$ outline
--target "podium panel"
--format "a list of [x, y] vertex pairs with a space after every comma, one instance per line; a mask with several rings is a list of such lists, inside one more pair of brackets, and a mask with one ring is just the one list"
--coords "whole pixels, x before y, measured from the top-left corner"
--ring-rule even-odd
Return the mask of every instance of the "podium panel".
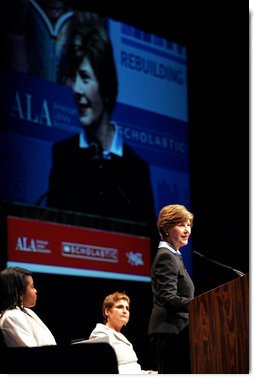
[[0, 351], [1, 359], [1, 373], [10, 374], [118, 374], [118, 365], [115, 353], [112, 347], [107, 343], [95, 343], [93, 344], [63, 345], [32, 347], [17, 347], [15, 348], [1, 347]]
[[205, 293], [195, 298], [189, 305], [190, 343], [192, 374], [243, 374], [249, 373], [249, 277], [247, 273], [245, 276], [234, 280]]

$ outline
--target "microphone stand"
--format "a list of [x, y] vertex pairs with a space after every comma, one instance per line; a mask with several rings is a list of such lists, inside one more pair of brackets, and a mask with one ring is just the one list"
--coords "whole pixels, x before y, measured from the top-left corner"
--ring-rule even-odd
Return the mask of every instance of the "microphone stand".
[[233, 271], [239, 276], [241, 277], [245, 275], [244, 273], [238, 270], [224, 264], [212, 259], [207, 257], [203, 255], [197, 251], [194, 250], [193, 253], [204, 259], [225, 268], [229, 269]]

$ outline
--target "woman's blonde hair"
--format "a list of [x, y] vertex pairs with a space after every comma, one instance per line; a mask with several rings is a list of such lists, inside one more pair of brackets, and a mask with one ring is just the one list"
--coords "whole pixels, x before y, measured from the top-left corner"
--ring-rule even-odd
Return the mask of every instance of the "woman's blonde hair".
[[193, 224], [193, 220], [194, 216], [190, 211], [189, 212], [185, 206], [178, 204], [173, 204], [165, 206], [161, 209], [158, 217], [157, 224], [157, 225], [159, 232], [163, 239], [165, 239], [167, 230], [183, 222], [190, 221], [191, 223], [191, 227]]
[[130, 298], [124, 293], [126, 292], [115, 292], [106, 296], [103, 302], [102, 308], [102, 312], [104, 320], [105, 323], [107, 321], [107, 317], [105, 313], [105, 309], [106, 309], [110, 310], [118, 301], [123, 300], [127, 301], [127, 302], [130, 307]]

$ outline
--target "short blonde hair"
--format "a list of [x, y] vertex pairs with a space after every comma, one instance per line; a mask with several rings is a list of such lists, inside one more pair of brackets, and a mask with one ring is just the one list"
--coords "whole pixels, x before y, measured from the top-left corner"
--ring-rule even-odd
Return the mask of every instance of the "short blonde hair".
[[178, 204], [173, 204], [165, 206], [160, 210], [158, 217], [157, 224], [157, 225], [159, 232], [163, 239], [165, 239], [167, 230], [175, 226], [180, 223], [188, 221], [192, 222], [191, 223], [191, 227], [193, 224], [193, 220], [194, 216], [185, 206]]
[[118, 301], [123, 300], [127, 301], [127, 302], [130, 307], [130, 298], [124, 293], [126, 292], [115, 292], [105, 297], [104, 302], [103, 300], [102, 311], [103, 317], [105, 323], [107, 321], [107, 317], [105, 313], [105, 309], [109, 309], [110, 310]]

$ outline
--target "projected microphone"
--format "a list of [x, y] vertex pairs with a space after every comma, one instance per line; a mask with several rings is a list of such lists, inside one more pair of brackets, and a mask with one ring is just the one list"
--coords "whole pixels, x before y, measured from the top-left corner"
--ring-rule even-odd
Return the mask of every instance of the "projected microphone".
[[[48, 189], [40, 195], [37, 199], [35, 203], [36, 208], [37, 207], [41, 206], [42, 201], [50, 195], [51, 193], [60, 189], [62, 185], [63, 185], [74, 179], [76, 175], [77, 176], [83, 173], [83, 171], [79, 171], [75, 173], [74, 173], [70, 176], [66, 178], [61, 182], [59, 186], [55, 186]], [[117, 191], [120, 195], [122, 199], [128, 206], [132, 205], [133, 202], [123, 189], [119, 184], [116, 184], [115, 187]], [[102, 159], [102, 154], [97, 155], [97, 151], [95, 148], [95, 154], [93, 155], [91, 160]]]
[[44, 199], [47, 197], [50, 192], [50, 190], [48, 190], [41, 194], [37, 200], [36, 199], [35, 206], [38, 207], [39, 207]]
[[229, 269], [233, 271], [239, 276], [241, 277], [245, 275], [244, 273], [229, 266], [212, 259], [205, 256], [197, 251], [194, 250], [193, 253], [206, 260], [218, 265], [227, 269]]
[[103, 148], [101, 142], [98, 137], [97, 135], [92, 129], [88, 128], [87, 128], [86, 132], [87, 138], [92, 149], [94, 153], [94, 154], [91, 160], [102, 160], [103, 156]]
[[62, 186], [74, 179], [81, 171], [77, 171], [79, 172], [75, 172], [71, 175], [65, 178], [57, 185], [55, 185], [51, 187], [41, 194], [36, 201], [35, 204], [36, 207], [39, 207], [44, 199], [48, 197], [48, 195], [49, 195], [53, 192], [61, 189], [61, 185]]

